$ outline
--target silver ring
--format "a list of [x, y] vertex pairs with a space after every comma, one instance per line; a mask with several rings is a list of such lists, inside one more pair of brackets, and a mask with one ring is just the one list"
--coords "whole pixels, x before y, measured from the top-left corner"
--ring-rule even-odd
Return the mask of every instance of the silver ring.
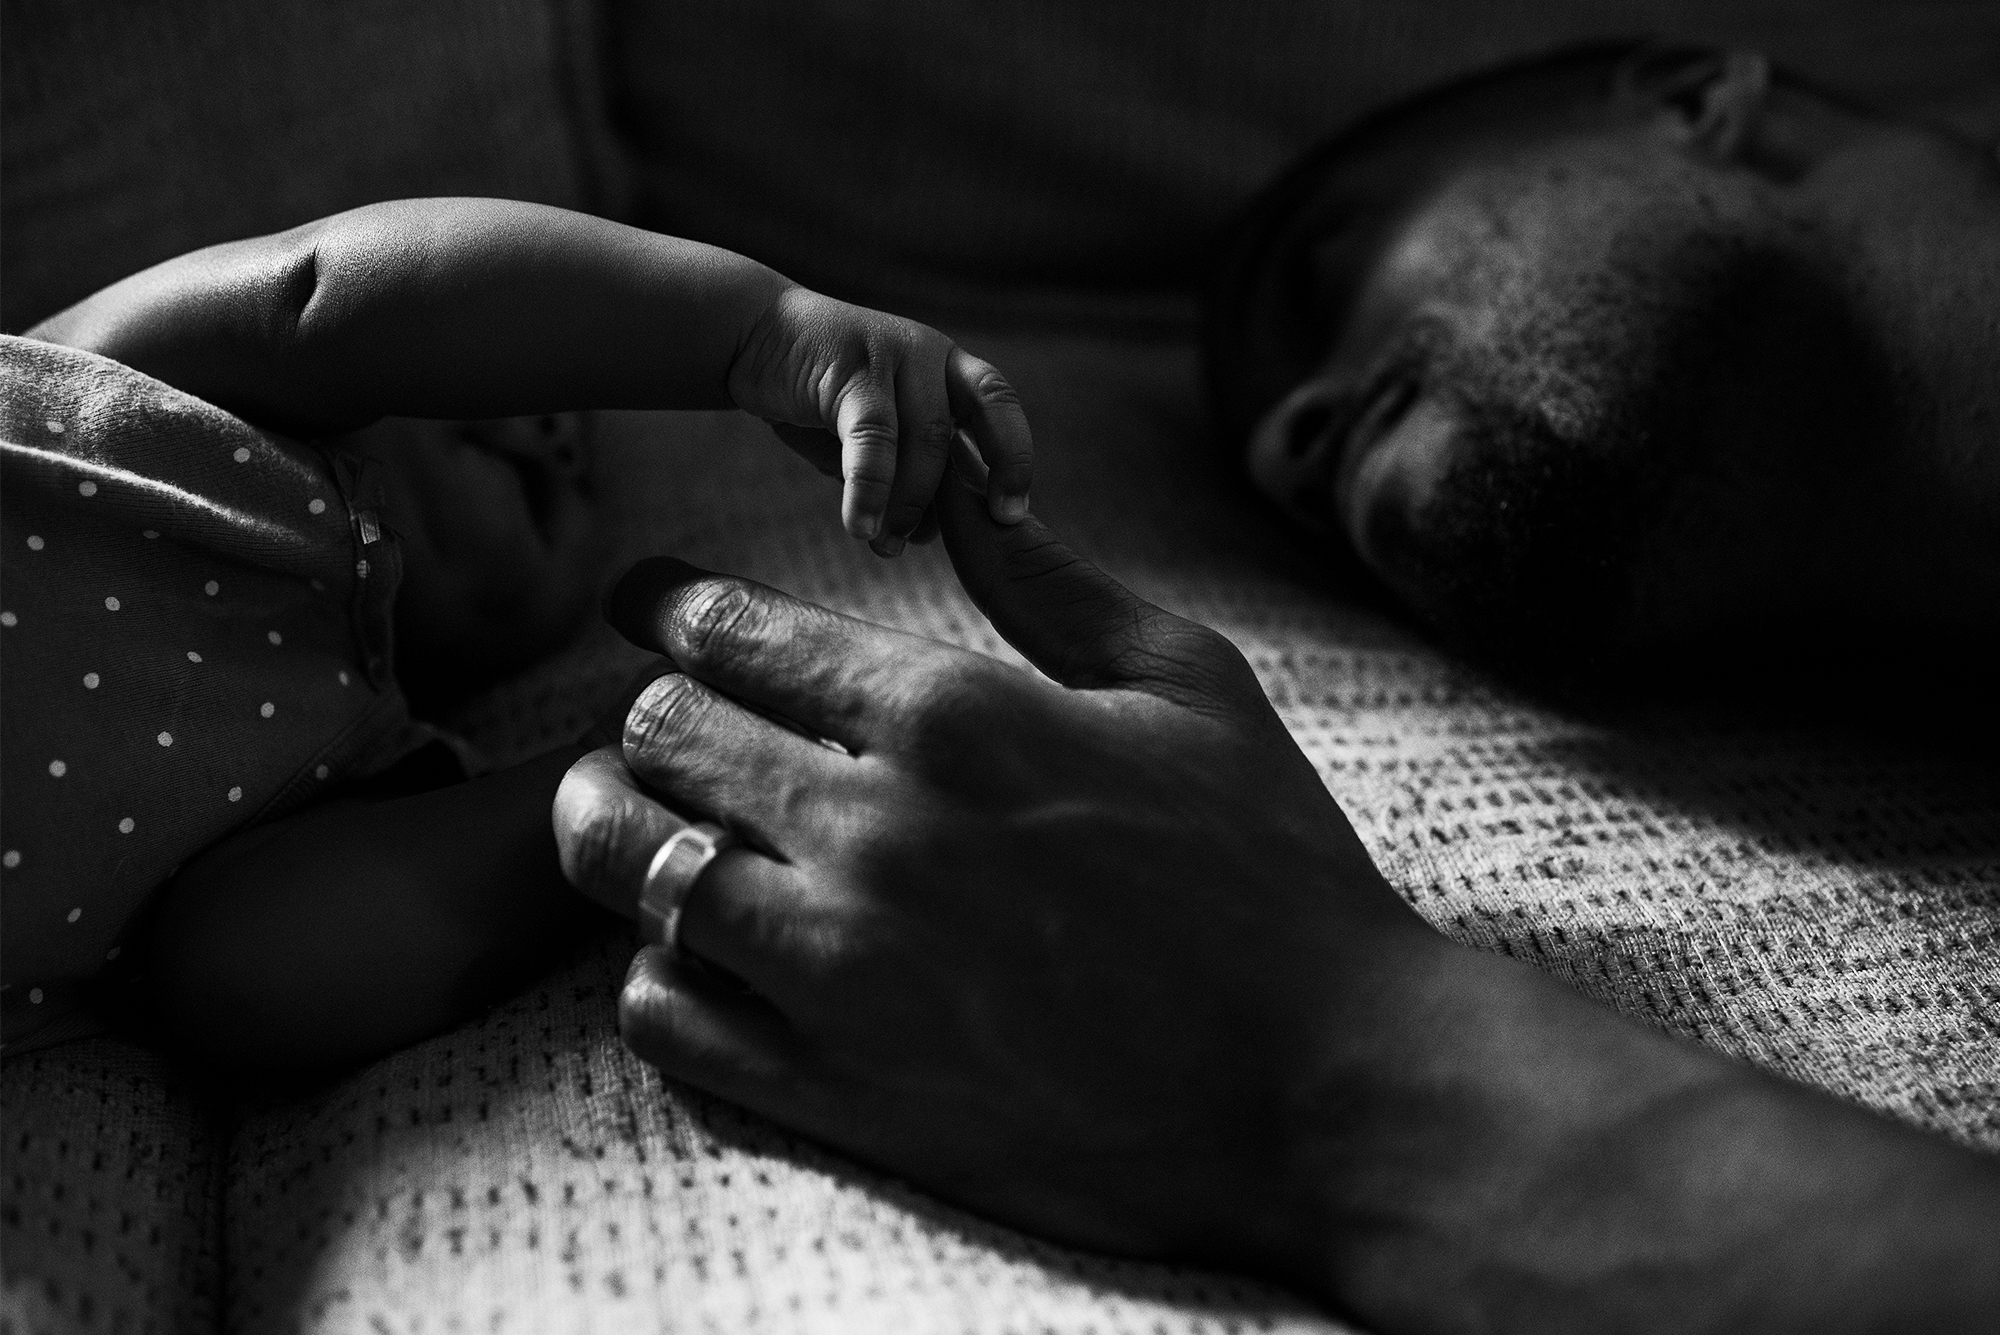
[[677, 949], [677, 933], [681, 910], [699, 877], [718, 856], [737, 842], [723, 827], [710, 823], [695, 823], [678, 830], [664, 841], [651, 860], [643, 881], [638, 906], [642, 932], [651, 943]]

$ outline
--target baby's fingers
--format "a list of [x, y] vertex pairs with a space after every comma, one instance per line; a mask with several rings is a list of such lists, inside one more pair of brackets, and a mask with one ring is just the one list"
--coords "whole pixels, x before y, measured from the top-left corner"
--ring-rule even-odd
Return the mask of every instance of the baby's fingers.
[[1031, 433], [1017, 393], [995, 367], [955, 346], [948, 359], [946, 379], [952, 413], [969, 431], [989, 471], [986, 490], [989, 512], [997, 522], [1015, 524], [1027, 515], [1032, 472], [1033, 445]]
[[920, 525], [946, 469], [956, 428], [941, 375], [950, 346], [935, 334], [916, 348], [897, 370], [897, 397], [901, 428], [895, 478], [882, 538], [875, 543], [875, 551], [886, 556], [897, 556]]
[[881, 536], [897, 465], [898, 414], [892, 388], [875, 377], [865, 374], [854, 377], [842, 394], [836, 408], [835, 432], [840, 442], [841, 471], [843, 478], [842, 523], [849, 535], [871, 542]]

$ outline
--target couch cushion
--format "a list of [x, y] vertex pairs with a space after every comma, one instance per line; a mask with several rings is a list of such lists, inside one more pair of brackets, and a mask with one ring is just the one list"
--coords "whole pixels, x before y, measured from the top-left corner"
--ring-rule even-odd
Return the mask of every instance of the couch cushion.
[[[1626, 1014], [1967, 1144], [2000, 1151], [2000, 776], [1949, 750], [1698, 712], [1644, 715], [1608, 724], [1564, 715], [1452, 663], [1316, 575], [1317, 561], [1205, 446], [1192, 352], [1185, 344], [1010, 336], [967, 341], [1015, 380], [1038, 432], [1037, 510], [1088, 553], [1156, 601], [1220, 627], [1238, 643], [1390, 880], [1443, 932], [1527, 960]], [[1291, 1298], [1252, 1284], [1072, 1253], [978, 1222], [650, 1073], [615, 1044], [615, 988], [634, 943], [614, 938], [487, 1018], [304, 1098], [275, 1096], [244, 1108], [230, 1170], [231, 1328], [357, 1332], [464, 1326], [495, 1331], [1157, 1330], [1338, 1329]], [[732, 415], [618, 415], [598, 435], [608, 464], [631, 471], [615, 521], [629, 555], [657, 551], [764, 580], [864, 617], [1009, 656], [930, 547], [882, 563], [838, 532], [835, 491], [751, 422]], [[457, 722], [491, 749], [526, 751], [582, 725], [637, 659], [602, 630], [570, 653], [471, 706]]]
[[959, 306], [1049, 318], [1069, 311], [1077, 288], [1145, 289], [1188, 283], [1214, 228], [1305, 145], [1372, 106], [1470, 68], [1582, 39], [1663, 32], [1753, 44], [1865, 95], [1905, 106], [2000, 77], [2000, 6], [1975, 0], [1452, 0], [1418, 4], [1137, 0], [1116, 4], [907, 0], [690, 0], [613, 6], [620, 120], [634, 150], [644, 218], [664, 229], [733, 247], [840, 292], [900, 302], [937, 299], [940, 282], [968, 285]]
[[193, 0], [5, 0], [0, 55], [0, 168], [6, 183], [0, 230], [0, 326], [14, 333], [108, 283], [169, 256], [219, 241], [276, 230], [366, 202], [425, 194], [492, 194], [584, 208], [615, 209], [615, 188], [596, 132], [594, 8], [587, 0], [458, 0], [413, 6], [392, 0], [274, 0], [270, 3], [215, 5]]

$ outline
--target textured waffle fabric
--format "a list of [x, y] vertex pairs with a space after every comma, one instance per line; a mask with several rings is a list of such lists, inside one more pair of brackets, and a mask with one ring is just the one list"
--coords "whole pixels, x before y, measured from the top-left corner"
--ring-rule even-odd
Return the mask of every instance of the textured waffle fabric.
[[221, 1173], [228, 1107], [162, 1056], [122, 1042], [90, 1039], [10, 1059], [0, 1071], [0, 1257], [4, 1257], [4, 1287], [0, 1287], [0, 1331], [20, 1335], [77, 1331], [161, 1335], [218, 1329], [220, 1314]]
[[[1156, 601], [1220, 627], [1244, 648], [1279, 708], [1393, 883], [1450, 936], [1527, 959], [1627, 1014], [1971, 1145], [2000, 1151], [2000, 789], [1987, 765], [1819, 730], [1685, 714], [1588, 724], [1498, 688], [1326, 588], [1307, 548], [1276, 527], [1202, 444], [1192, 353], [1183, 345], [1010, 337], [966, 340], [1016, 379], [1039, 434], [1038, 510], [1089, 554]], [[236, 1105], [230, 1137], [204, 1139], [192, 1114], [163, 1109], [154, 1123], [184, 1161], [219, 1152], [227, 1328], [233, 1331], [1194, 1331], [1340, 1329], [1287, 1296], [1244, 1282], [1074, 1254], [977, 1222], [658, 1077], [617, 1048], [612, 1000], [632, 942], [608, 938], [487, 1018], [318, 1090], [258, 1095]], [[601, 449], [656, 481], [619, 492], [627, 555], [656, 550], [767, 581], [866, 617], [987, 650], [999, 647], [932, 549], [882, 563], [837, 534], [830, 488], [741, 418], [628, 415], [603, 422]], [[631, 654], [602, 632], [456, 720], [492, 751], [526, 753], [577, 730], [631, 666]], [[46, 1228], [76, 1202], [50, 1199], [57, 1161], [9, 1155], [20, 1229]], [[8, 1112], [41, 1105], [16, 1091], [10, 1066]], [[108, 1127], [115, 1156], [132, 1123]], [[44, 1065], [36, 1079], [83, 1080]]]
[[[1054, 338], [970, 340], [1022, 386], [1042, 447], [1037, 509], [1139, 590], [1236, 638], [1392, 881], [1451, 935], [1529, 959], [1626, 1012], [1975, 1145], [2000, 1150], [2000, 982], [1995, 970], [2000, 841], [1991, 769], [1816, 733], [1690, 717], [1588, 725], [1499, 690], [1327, 590], [1312, 563], [1202, 450], [1187, 346]], [[92, 1041], [0, 1067], [0, 1331], [1001, 1331], [1209, 1331], [1328, 1327], [1293, 1301], [1243, 1284], [1075, 1256], [978, 1224], [657, 1079], [616, 1049], [609, 1001], [629, 943], [606, 941], [482, 1021], [320, 1090], [236, 1101], [207, 1095], [148, 1053]], [[1473, 64], [1584, 36], [1662, 30], [1751, 41], [1880, 98], [1916, 102], [1997, 77], [2000, 13], [1988, 0], [1660, 0], [1117, 6], [793, 3], [608, 5], [619, 116], [649, 222], [738, 246], [847, 290], [940, 295], [954, 282], [1044, 319], [1105, 313], [1062, 283], [1141, 290], [1183, 276], [1202, 235], [1290, 153], [1362, 108]], [[2, 1], [5, 324], [11, 329], [176, 251], [398, 194], [483, 193], [614, 208], [621, 163], [606, 156], [588, 2], [196, 4], [189, 0]], [[931, 551], [882, 564], [837, 536], [825, 487], [750, 425], [720, 418], [615, 418], [605, 446], [658, 480], [619, 492], [627, 554], [670, 550], [887, 623], [1000, 651]], [[635, 660], [602, 633], [456, 720], [503, 759], [579, 733]]]

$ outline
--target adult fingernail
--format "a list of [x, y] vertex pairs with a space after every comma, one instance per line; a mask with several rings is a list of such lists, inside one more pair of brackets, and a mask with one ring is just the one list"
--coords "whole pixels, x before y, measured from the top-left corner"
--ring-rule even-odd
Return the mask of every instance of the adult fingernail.
[[1019, 523], [1026, 518], [1029, 512], [1029, 500], [1025, 494], [999, 496], [994, 508], [995, 517], [999, 522], [1010, 525]]
[[879, 538], [871, 544], [873, 550], [880, 556], [891, 558], [899, 556], [905, 548], [908, 539], [903, 535], [888, 535]]
[[679, 688], [682, 684], [672, 679], [680, 674], [676, 672], [662, 673], [647, 684], [634, 699], [633, 711], [652, 712], [671, 693]]
[[857, 536], [863, 540], [872, 542], [880, 536], [883, 524], [882, 516], [878, 515], [862, 515], [859, 519], [857, 527]]
[[673, 679], [681, 674], [676, 672], [664, 674], [651, 682], [640, 692], [627, 712], [621, 742], [626, 745], [636, 745], [641, 741], [665, 706], [668, 696], [682, 688], [682, 683]]

